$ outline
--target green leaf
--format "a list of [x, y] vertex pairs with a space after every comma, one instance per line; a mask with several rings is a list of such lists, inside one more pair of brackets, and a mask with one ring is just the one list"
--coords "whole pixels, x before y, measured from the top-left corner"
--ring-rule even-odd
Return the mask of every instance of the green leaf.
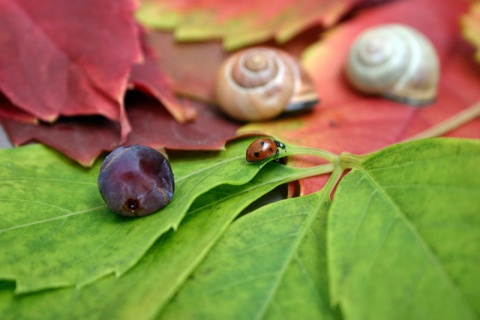
[[326, 215], [330, 204], [328, 191], [323, 191], [308, 196], [281, 201], [261, 208], [241, 218], [232, 225], [209, 254], [205, 260], [192, 275], [160, 316], [161, 319], [259, 319], [263, 318], [272, 319], [286, 318], [297, 319], [325, 319], [338, 318], [338, 314], [330, 308], [326, 267], [325, 239]]
[[197, 200], [177, 231], [170, 231], [159, 239], [135, 267], [119, 278], [108, 276], [78, 289], [72, 288], [45, 291], [33, 294], [16, 296], [12, 294], [12, 288], [6, 287], [0, 294], [0, 314], [7, 318], [16, 319], [36, 319], [40, 317], [46, 319], [72, 318], [105, 319], [149, 319], [160, 311], [162, 307], [172, 297], [188, 276], [200, 262], [233, 220], [247, 205], [280, 184], [297, 179], [308, 174], [309, 170], [291, 168], [271, 163], [250, 182], [241, 186], [220, 186], [204, 194]]
[[332, 299], [339, 304], [346, 319], [475, 319], [480, 317], [480, 149], [480, 141], [438, 139], [421, 141], [393, 146], [368, 156], [360, 163], [359, 167], [348, 174], [340, 183], [330, 212], [328, 227], [328, 252]]
[[[351, 155], [348, 163], [356, 167], [340, 183], [329, 213], [328, 232], [325, 236], [326, 213], [329, 206], [327, 189], [316, 194], [272, 204], [233, 221], [241, 210], [262, 194], [279, 184], [320, 173], [319, 168], [295, 169], [271, 163], [259, 172], [256, 165], [246, 164], [243, 159], [247, 141], [232, 143], [225, 152], [172, 158], [172, 166], [182, 189], [188, 188], [177, 207], [181, 212], [181, 225], [176, 231], [158, 232], [161, 213], [140, 219], [122, 219], [109, 212], [102, 203], [96, 187], [97, 166], [88, 171], [40, 145], [0, 152], [0, 226], [0, 276], [13, 281], [0, 281], [0, 313], [3, 319], [85, 319], [142, 319], [156, 317], [250, 318], [254, 316], [265, 318], [313, 318], [338, 317], [338, 309], [331, 310], [327, 290], [346, 318], [376, 319], [407, 318], [479, 318], [480, 256], [480, 167], [480, 141], [444, 140], [420, 141], [391, 147], [374, 154], [361, 157]], [[48, 285], [89, 275], [81, 268], [104, 276], [79, 287], [61, 288], [19, 295], [15, 293], [15, 271], [29, 272]], [[120, 277], [104, 271], [112, 264], [120, 265], [133, 258], [137, 263]], [[97, 244], [104, 231], [111, 236], [114, 224], [121, 225], [110, 240]], [[19, 270], [6, 257], [17, 253]], [[110, 248], [110, 256], [97, 256], [96, 252]], [[9, 227], [20, 221], [25, 230]], [[242, 185], [220, 184], [223, 180], [238, 184], [250, 180]], [[325, 262], [325, 239], [326, 235], [328, 248]], [[50, 230], [61, 221], [64, 226]], [[146, 250], [140, 254], [133, 249]], [[15, 238], [10, 232], [19, 232]]]
[[0, 246], [0, 279], [16, 280], [16, 293], [23, 293], [48, 288], [74, 285], [81, 286], [112, 272], [119, 276], [136, 264], [149, 248], [163, 233], [178, 226], [194, 199], [203, 193], [221, 184], [242, 184], [248, 182], [258, 171], [258, 167], [247, 163], [244, 159], [245, 150], [249, 141], [239, 141], [229, 145], [227, 150], [217, 153], [207, 153], [193, 157], [185, 157], [171, 162], [176, 182], [176, 191], [172, 203], [160, 212], [140, 219], [121, 218], [110, 212], [100, 197], [96, 183], [100, 163], [89, 170], [81, 168], [57, 153], [40, 145], [0, 151]]

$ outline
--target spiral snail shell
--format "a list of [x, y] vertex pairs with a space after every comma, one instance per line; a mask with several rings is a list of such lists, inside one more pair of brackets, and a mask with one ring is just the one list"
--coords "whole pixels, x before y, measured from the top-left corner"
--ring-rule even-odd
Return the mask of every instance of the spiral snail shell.
[[435, 99], [437, 92], [437, 86], [439, 79], [439, 64], [436, 52], [431, 42], [423, 35], [411, 27], [398, 24], [388, 24], [367, 29], [357, 37], [350, 50], [346, 69], [348, 78], [353, 87], [364, 93], [384, 96], [384, 97], [414, 105], [421, 105], [430, 103]]
[[281, 50], [264, 47], [258, 47], [240, 51], [232, 55], [222, 64], [217, 74], [215, 89], [217, 102], [222, 110], [232, 118], [243, 121], [255, 121], [271, 119], [285, 112], [295, 112], [309, 109], [316, 105], [319, 100], [313, 83], [310, 78], [295, 59]]

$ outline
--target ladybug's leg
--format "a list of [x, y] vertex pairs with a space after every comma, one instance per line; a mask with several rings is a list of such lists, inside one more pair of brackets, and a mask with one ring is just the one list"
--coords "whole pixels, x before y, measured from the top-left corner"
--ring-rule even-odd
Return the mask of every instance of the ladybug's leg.
[[274, 158], [275, 162], [278, 162], [279, 160], [279, 149], [277, 149], [275, 153]]

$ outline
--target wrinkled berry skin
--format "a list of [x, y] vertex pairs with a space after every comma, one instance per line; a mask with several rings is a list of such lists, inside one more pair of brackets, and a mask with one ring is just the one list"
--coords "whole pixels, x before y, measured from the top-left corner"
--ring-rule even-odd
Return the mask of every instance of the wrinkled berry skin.
[[172, 200], [174, 193], [174, 177], [169, 162], [163, 154], [149, 147], [138, 145], [133, 145], [118, 148], [108, 155], [104, 161], [101, 167], [98, 179], [98, 185], [101, 195], [108, 206], [111, 210], [120, 215], [130, 217], [136, 217], [145, 216], [154, 213], [168, 205]]

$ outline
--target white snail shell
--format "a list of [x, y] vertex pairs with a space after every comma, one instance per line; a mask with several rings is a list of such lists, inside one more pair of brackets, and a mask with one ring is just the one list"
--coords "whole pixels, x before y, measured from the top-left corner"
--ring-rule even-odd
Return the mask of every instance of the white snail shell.
[[217, 74], [215, 89], [217, 102], [219, 106], [226, 114], [235, 119], [243, 121], [257, 121], [271, 119], [285, 112], [294, 112], [309, 109], [316, 105], [319, 100], [313, 83], [310, 78], [295, 59], [281, 50], [263, 47], [258, 47], [240, 51], [234, 54], [223, 63]]
[[368, 29], [359, 35], [350, 49], [347, 65], [347, 76], [353, 86], [360, 91], [368, 94], [381, 95], [385, 97], [415, 105], [420, 105], [432, 102], [436, 97], [439, 78], [439, 63], [435, 49], [430, 41], [423, 35], [411, 27], [398, 24], [387, 24]]

